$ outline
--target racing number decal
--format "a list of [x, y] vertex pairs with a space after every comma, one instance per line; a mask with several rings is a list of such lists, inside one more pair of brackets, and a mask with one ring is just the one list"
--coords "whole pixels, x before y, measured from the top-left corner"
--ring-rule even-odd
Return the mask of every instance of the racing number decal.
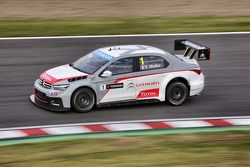
[[114, 89], [123, 88], [123, 83], [117, 83], [113, 84], [106, 84], [100, 85], [100, 90], [105, 90]]
[[144, 58], [142, 57], [139, 58], [140, 62], [140, 69], [143, 70], [147, 69], [147, 66], [145, 65]]
[[106, 85], [104, 84], [102, 85], [100, 85], [100, 90], [103, 90], [101, 91], [106, 90]]
[[142, 57], [138, 58], [140, 59], [140, 65], [144, 65], [145, 63], [144, 62], [144, 58]]

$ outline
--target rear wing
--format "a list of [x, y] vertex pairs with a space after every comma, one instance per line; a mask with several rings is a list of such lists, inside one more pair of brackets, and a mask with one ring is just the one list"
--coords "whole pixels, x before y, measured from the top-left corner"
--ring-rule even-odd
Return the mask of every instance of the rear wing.
[[205, 60], [209, 60], [210, 58], [210, 48], [207, 47], [193, 42], [189, 41], [185, 39], [180, 39], [182, 40], [175, 40], [175, 50], [185, 50], [184, 55], [184, 57], [189, 57], [189, 59], [193, 59], [197, 54], [197, 57], [198, 61]]

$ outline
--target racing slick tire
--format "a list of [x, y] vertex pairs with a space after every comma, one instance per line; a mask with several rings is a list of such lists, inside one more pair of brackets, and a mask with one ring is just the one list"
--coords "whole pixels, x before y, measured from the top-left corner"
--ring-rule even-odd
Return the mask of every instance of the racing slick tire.
[[166, 102], [167, 102], [172, 105], [174, 106], [178, 106], [183, 104], [186, 100], [188, 98], [189, 92], [188, 92], [189, 90], [186, 84], [182, 82], [178, 81], [172, 83], [167, 87], [166, 96]]
[[95, 96], [92, 90], [91, 90], [87, 88], [81, 88], [77, 90], [76, 90], [73, 95], [71, 99], [71, 103], [73, 108], [76, 112], [85, 113], [90, 111], [93, 107], [95, 103]]

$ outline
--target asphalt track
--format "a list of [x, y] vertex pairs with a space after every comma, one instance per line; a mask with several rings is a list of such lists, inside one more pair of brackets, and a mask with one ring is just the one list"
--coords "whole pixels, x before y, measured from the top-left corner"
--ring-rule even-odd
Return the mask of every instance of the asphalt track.
[[[213, 35], [205, 35], [191, 36], [187, 35], [181, 36], [165, 36], [129, 37], [75, 38], [41, 39], [22, 39], [0, 40], [0, 128], [12, 127], [76, 123], [133, 120], [183, 118], [233, 116], [250, 116], [250, 34], [215, 34]], [[29, 96], [33, 91], [33, 81], [38, 77], [41, 72], [53, 67], [71, 62], [82, 56], [88, 52], [94, 49], [105, 46], [121, 44], [143, 44], [150, 45], [173, 51], [174, 39], [187, 38], [209, 46], [212, 50], [212, 57], [211, 61], [199, 62], [206, 77], [206, 85], [204, 90], [200, 96], [190, 98], [185, 105], [177, 107], [170, 106], [163, 103], [117, 107], [112, 107], [96, 109], [92, 112], [84, 114], [72, 112], [54, 112], [41, 109], [31, 104], [29, 100]]]

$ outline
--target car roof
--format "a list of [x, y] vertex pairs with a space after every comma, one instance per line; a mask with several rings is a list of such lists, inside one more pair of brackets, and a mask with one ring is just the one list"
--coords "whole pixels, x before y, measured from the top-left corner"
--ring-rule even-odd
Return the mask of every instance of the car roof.
[[142, 45], [119, 45], [117, 46], [104, 47], [97, 50], [107, 55], [111, 56], [115, 58], [115, 57], [119, 57], [125, 55], [143, 54], [147, 53], [156, 54], [165, 54], [167, 53], [163, 50], [152, 46]]

